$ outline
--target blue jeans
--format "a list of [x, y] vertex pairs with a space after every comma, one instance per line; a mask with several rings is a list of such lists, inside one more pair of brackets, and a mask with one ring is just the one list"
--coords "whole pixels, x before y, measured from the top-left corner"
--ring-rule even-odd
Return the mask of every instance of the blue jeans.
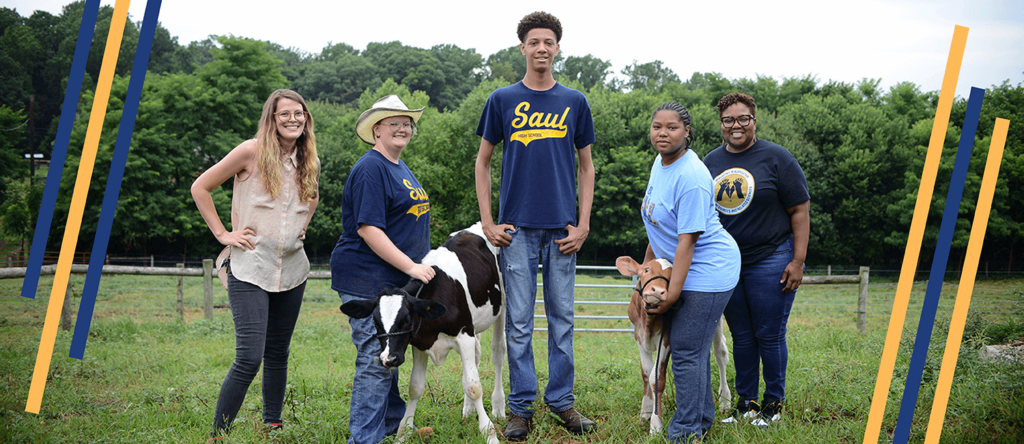
[[228, 269], [228, 295], [234, 323], [236, 340], [236, 357], [222, 385], [215, 410], [214, 431], [218, 433], [229, 428], [243, 402], [249, 386], [263, 363], [263, 423], [280, 423], [286, 387], [289, 346], [301, 305], [304, 292], [305, 282], [295, 288], [281, 292], [268, 292], [255, 285], [235, 279]]
[[[399, 380], [398, 369], [389, 369], [380, 364], [380, 343], [375, 337], [377, 332], [372, 316], [361, 319], [348, 318], [352, 331], [352, 341], [357, 351], [350, 409], [349, 428], [350, 435], [349, 444], [377, 443], [382, 441], [385, 436], [396, 433], [406, 409], [406, 403], [400, 396], [398, 384]], [[339, 291], [343, 303], [364, 298]]]
[[538, 259], [543, 262], [543, 288], [544, 308], [548, 323], [548, 352], [549, 376], [543, 400], [552, 412], [563, 412], [573, 407], [574, 363], [573, 354], [574, 292], [576, 256], [562, 254], [554, 241], [568, 236], [566, 229], [534, 229], [521, 227], [508, 233], [512, 236], [511, 245], [501, 248], [500, 262], [506, 294], [507, 306], [506, 330], [508, 351], [510, 391], [508, 401], [511, 412], [519, 417], [533, 417], [532, 407], [537, 396], [538, 384], [532, 346], [537, 280]]
[[797, 291], [783, 293], [784, 284], [779, 283], [786, 266], [793, 260], [793, 240], [791, 236], [769, 256], [756, 263], [742, 267], [739, 281], [724, 313], [733, 339], [733, 358], [736, 370], [736, 390], [740, 401], [757, 400], [759, 388], [759, 370], [762, 365], [765, 383], [764, 402], [785, 400], [785, 378], [788, 359], [788, 349], [786, 341], [787, 323], [794, 300]]
[[732, 294], [731, 290], [723, 292], [708, 292], [682, 291], [679, 299], [666, 314], [671, 351], [672, 370], [676, 389], [676, 410], [668, 426], [668, 439], [672, 442], [684, 442], [688, 439], [701, 436], [713, 425], [715, 412], [714, 398], [711, 380], [710, 355], [713, 339], [724, 310]]

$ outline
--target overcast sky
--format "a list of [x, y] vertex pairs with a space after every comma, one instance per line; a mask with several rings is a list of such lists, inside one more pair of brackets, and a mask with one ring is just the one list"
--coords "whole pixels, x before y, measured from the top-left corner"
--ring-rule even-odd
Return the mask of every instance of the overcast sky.
[[[986, 88], [1009, 79], [1013, 85], [1024, 81], [1024, 0], [975, 0], [830, 2], [797, 0], [766, 1], [735, 0], [727, 1], [615, 2], [545, 1], [542, 6], [526, 6], [524, 2], [482, 2], [478, 1], [414, 2], [404, 0], [351, 2], [284, 1], [164, 0], [158, 19], [182, 45], [215, 34], [255, 38], [317, 54], [329, 42], [349, 44], [362, 51], [369, 42], [401, 41], [405, 45], [426, 48], [439, 44], [454, 44], [485, 56], [518, 43], [515, 31], [518, 21], [526, 14], [542, 8], [560, 18], [563, 27], [562, 56], [592, 55], [612, 62], [615, 74], [634, 61], [642, 63], [659, 60], [685, 80], [695, 72], [718, 72], [731, 79], [761, 75], [781, 78], [811, 74], [821, 81], [855, 82], [865, 78], [881, 79], [883, 89], [902, 81], [912, 81], [924, 91], [939, 91], [955, 24], [970, 28], [956, 95], [967, 98], [971, 86]], [[38, 8], [58, 15], [66, 0], [0, 0], [0, 5], [12, 7], [25, 17]], [[129, 9], [132, 21], [142, 22], [146, 0], [133, 0]]]

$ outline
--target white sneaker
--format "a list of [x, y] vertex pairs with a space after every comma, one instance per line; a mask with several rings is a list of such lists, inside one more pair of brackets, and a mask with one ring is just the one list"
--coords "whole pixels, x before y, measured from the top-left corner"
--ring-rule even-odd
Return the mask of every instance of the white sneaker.
[[751, 421], [751, 425], [762, 427], [767, 427], [772, 423], [781, 420], [781, 416], [782, 404], [778, 401], [773, 401], [769, 402], [766, 402], [758, 418]]
[[769, 418], [765, 418], [759, 417], [753, 420], [750, 424], [755, 426], [762, 427], [768, 427], [772, 423], [781, 420], [781, 414], [776, 414]]
[[747, 421], [758, 416], [760, 408], [756, 401], [747, 401], [745, 402], [741, 401], [733, 411], [731, 415], [722, 420], [721, 423], [726, 424], [733, 424], [738, 423], [740, 419]]

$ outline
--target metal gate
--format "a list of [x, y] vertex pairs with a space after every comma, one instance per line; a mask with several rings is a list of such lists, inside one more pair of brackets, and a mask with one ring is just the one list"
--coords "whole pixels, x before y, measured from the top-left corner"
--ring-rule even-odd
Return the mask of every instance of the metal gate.
[[[576, 284], [574, 288], [616, 288], [631, 289], [635, 288], [637, 278], [633, 276], [631, 285], [588, 284]], [[574, 305], [615, 305], [628, 306], [630, 301], [596, 301], [574, 300]], [[630, 328], [575, 328], [573, 332], [632, 332], [633, 330], [630, 325]], [[628, 316], [592, 315], [575, 315], [574, 319], [626, 320], [628, 325]], [[597, 270], [601, 271], [618, 270], [613, 266], [577, 266], [576, 270]], [[542, 314], [535, 314], [534, 319], [546, 319], [546, 316]], [[543, 300], [538, 298], [534, 303], [542, 306]], [[535, 328], [535, 331], [547, 331], [547, 328]], [[538, 288], [542, 288], [544, 283], [537, 283]], [[538, 270], [544, 265], [540, 264]]]

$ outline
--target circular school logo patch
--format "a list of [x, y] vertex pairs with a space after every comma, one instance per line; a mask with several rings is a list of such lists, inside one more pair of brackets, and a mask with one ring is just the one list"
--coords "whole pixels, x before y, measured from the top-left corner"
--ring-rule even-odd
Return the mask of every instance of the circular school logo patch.
[[733, 168], [722, 172], [714, 180], [714, 188], [716, 208], [724, 215], [735, 215], [744, 211], [749, 205], [755, 190], [755, 183], [751, 174], [743, 168]]

